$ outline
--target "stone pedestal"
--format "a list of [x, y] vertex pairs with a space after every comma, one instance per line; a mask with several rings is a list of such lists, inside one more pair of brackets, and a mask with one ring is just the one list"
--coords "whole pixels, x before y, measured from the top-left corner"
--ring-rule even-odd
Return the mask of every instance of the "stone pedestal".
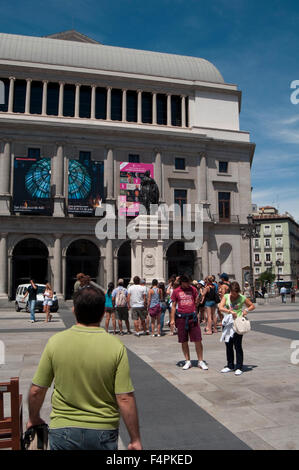
[[165, 272], [163, 246], [163, 233], [165, 234], [168, 226], [164, 225], [159, 220], [157, 216], [141, 215], [135, 218], [136, 228], [136, 233], [140, 233], [140, 237], [131, 242], [132, 249], [131, 258], [131, 272], [132, 280], [135, 275], [146, 280], [146, 284], [150, 285], [153, 279], [157, 279], [160, 282], [165, 282]]

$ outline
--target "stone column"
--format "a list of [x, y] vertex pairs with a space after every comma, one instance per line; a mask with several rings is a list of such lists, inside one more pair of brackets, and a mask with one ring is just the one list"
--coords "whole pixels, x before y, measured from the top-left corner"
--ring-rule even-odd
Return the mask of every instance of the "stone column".
[[114, 274], [113, 251], [113, 244], [111, 239], [107, 239], [106, 248], [106, 284], [110, 283], [108, 282], [113, 282], [114, 278]]
[[14, 93], [14, 87], [15, 77], [11, 77], [9, 78], [10, 80], [9, 94], [8, 107], [8, 112], [11, 113], [13, 112]]
[[0, 233], [0, 299], [4, 299], [7, 300], [8, 298], [8, 294], [7, 289], [8, 283], [7, 281], [8, 274], [7, 245], [7, 238], [8, 234], [6, 233]]
[[53, 274], [54, 278], [53, 281], [54, 290], [59, 298], [63, 298], [62, 289], [62, 260], [61, 243], [61, 239], [62, 235], [60, 234], [54, 234], [55, 238], [54, 244], [53, 259]]
[[107, 101], [106, 116], [106, 120], [109, 121], [111, 120], [111, 92], [112, 88], [110, 87], [108, 87], [107, 90]]
[[167, 94], [167, 125], [170, 126], [171, 126], [171, 94]]
[[60, 87], [59, 92], [59, 103], [58, 112], [58, 116], [61, 117], [63, 116], [63, 110], [64, 92], [64, 82], [59, 82]]
[[122, 122], [126, 122], [127, 109], [126, 102], [126, 89], [123, 89], [122, 92]]
[[181, 118], [182, 124], [181, 122], [182, 127], [186, 127], [186, 106], [185, 95], [182, 95], [181, 98]]
[[108, 148], [107, 151], [106, 176], [107, 197], [107, 199], [113, 199], [114, 195], [114, 163], [113, 148]]
[[75, 118], [79, 118], [80, 99], [80, 84], [76, 84], [75, 95]]
[[10, 215], [10, 205], [11, 193], [10, 195], [11, 189], [10, 185], [11, 177], [11, 143], [6, 141], [3, 143], [0, 142], [2, 147], [0, 155], [0, 215]]
[[137, 123], [140, 124], [142, 123], [142, 92], [141, 90], [137, 90]]
[[95, 119], [96, 105], [96, 85], [92, 85], [91, 92], [91, 119]]
[[157, 94], [155, 93], [153, 93], [152, 98], [152, 124], [157, 124]]
[[201, 151], [200, 155], [200, 159], [199, 172], [200, 172], [199, 177], [199, 189], [200, 201], [207, 201], [207, 168], [206, 153]]
[[208, 233], [204, 233], [204, 237], [202, 249], [202, 268], [203, 276], [204, 278], [210, 274], [209, 263], [209, 254], [208, 237]]
[[53, 172], [52, 183], [54, 186], [54, 211], [53, 215], [57, 217], [64, 217], [64, 157], [64, 143], [57, 143], [57, 149], [56, 154], [53, 159], [53, 166], [52, 164]]
[[43, 87], [42, 104], [42, 115], [45, 116], [47, 115], [47, 93], [48, 81], [44, 80], [43, 83]]
[[30, 107], [31, 91], [31, 87], [32, 79], [27, 79], [26, 84], [26, 90], [25, 107], [25, 114], [30, 114]]
[[161, 152], [158, 150], [160, 149], [155, 149], [156, 155], [155, 159], [154, 174], [154, 178], [158, 186], [160, 194], [160, 200], [163, 200], [163, 186], [162, 169], [162, 165]]

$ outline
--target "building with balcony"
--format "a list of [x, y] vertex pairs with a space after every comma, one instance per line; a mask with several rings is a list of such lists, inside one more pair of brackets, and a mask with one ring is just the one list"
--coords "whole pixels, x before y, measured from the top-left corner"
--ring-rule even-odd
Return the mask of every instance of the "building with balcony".
[[255, 238], [253, 244], [254, 277], [256, 281], [262, 272], [269, 270], [275, 275], [275, 281], [292, 281], [294, 285], [298, 285], [299, 275], [299, 225], [289, 213], [283, 214], [279, 214], [276, 208], [269, 206], [258, 208], [253, 215], [255, 221], [261, 224], [260, 234], [259, 238]]
[[93, 209], [105, 201], [120, 209], [120, 195], [124, 191], [126, 209], [138, 199], [138, 174], [122, 171], [124, 163], [149, 165], [160, 190], [160, 200], [168, 205], [175, 203], [179, 205], [202, 203], [204, 208], [203, 245], [199, 250], [189, 251], [184, 250], [184, 239], [159, 240], [159, 259], [163, 261], [162, 278], [167, 279], [170, 274], [188, 272], [197, 280], [211, 273], [227, 272], [231, 278], [241, 281], [249, 263], [248, 242], [240, 238], [240, 224], [244, 225], [251, 210], [251, 191], [250, 172], [255, 147], [248, 132], [240, 130], [241, 91], [233, 84], [228, 84], [214, 65], [205, 59], [102, 45], [74, 30], [45, 37], [35, 37], [0, 34], [1, 83], [5, 92], [4, 103], [0, 103], [0, 224], [0, 298], [13, 298], [17, 285], [33, 276], [38, 282], [50, 281], [59, 297], [70, 298], [76, 273], [85, 272], [102, 286], [121, 277], [129, 280], [134, 273], [145, 278], [148, 261], [155, 275], [155, 259], [145, 258], [144, 267], [138, 273], [132, 265], [132, 254], [139, 250], [138, 240], [120, 239], [99, 240], [95, 235], [95, 227], [100, 218]]

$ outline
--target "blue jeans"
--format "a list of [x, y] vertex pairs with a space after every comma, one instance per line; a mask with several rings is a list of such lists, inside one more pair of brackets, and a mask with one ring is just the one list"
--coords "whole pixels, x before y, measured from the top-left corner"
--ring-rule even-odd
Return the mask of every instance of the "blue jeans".
[[35, 310], [36, 300], [31, 300], [30, 302], [29, 300], [30, 312], [30, 319], [34, 321], [35, 321]]
[[75, 428], [72, 427], [68, 428], [49, 429], [49, 436], [50, 450], [109, 450], [113, 451], [118, 449], [118, 430], [87, 429], [83, 428]]
[[164, 324], [165, 315], [167, 308], [166, 304], [165, 306], [162, 306], [161, 309], [160, 326], [161, 324], [161, 334], [164, 326]]

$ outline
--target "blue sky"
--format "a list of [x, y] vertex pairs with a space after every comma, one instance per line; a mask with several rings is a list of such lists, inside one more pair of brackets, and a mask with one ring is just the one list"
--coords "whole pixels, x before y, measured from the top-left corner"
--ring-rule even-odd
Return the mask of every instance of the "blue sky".
[[73, 28], [105, 44], [126, 47], [202, 57], [214, 63], [222, 74], [226, 82], [237, 84], [242, 93], [241, 129], [251, 132], [251, 140], [257, 144], [252, 171], [253, 201], [260, 205], [275, 205], [282, 212], [288, 211], [299, 221], [298, 193], [299, 189], [299, 105], [292, 104], [290, 98], [292, 91], [290, 85], [293, 80], [299, 80], [298, 50], [299, 46], [299, 2], [284, 0], [151, 0], [145, 2], [138, 0], [51, 0], [45, 2], [34, 0], [14, 0], [10, 3], [0, 0], [0, 32], [41, 36]]

